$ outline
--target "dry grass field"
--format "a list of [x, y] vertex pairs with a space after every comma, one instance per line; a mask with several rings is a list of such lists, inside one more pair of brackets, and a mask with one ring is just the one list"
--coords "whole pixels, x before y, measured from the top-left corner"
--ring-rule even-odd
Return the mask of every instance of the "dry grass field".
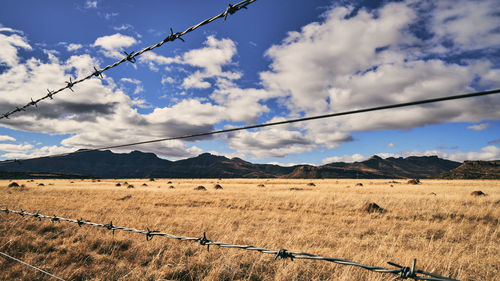
[[[408, 266], [417, 257], [417, 268], [461, 280], [500, 280], [500, 181], [470, 181], [424, 180], [418, 185], [410, 185], [404, 180], [367, 180], [195, 179], [162, 179], [154, 181], [127, 179], [94, 181], [90, 180], [15, 180], [21, 187], [8, 187], [9, 180], [0, 181], [0, 207], [76, 219], [82, 218], [94, 222], [143, 229], [148, 228], [177, 235], [199, 237], [206, 231], [208, 238], [216, 241], [251, 245], [273, 249], [283, 248], [331, 257], [343, 258], [370, 265], [389, 267], [387, 260]], [[105, 229], [62, 222], [41, 221], [13, 214], [0, 213], [0, 250], [67, 280], [394, 280], [395, 275], [375, 273], [363, 269], [321, 261], [279, 259], [275, 261], [273, 255], [211, 246], [210, 251], [196, 243], [156, 237], [149, 241], [142, 235], [120, 231], [112, 232]], [[0, 257], [0, 280], [52, 280], [27, 267]], [[370, 213], [359, 209], [364, 203], [374, 202], [387, 211]], [[472, 196], [471, 191], [482, 190], [488, 196]], [[207, 190], [194, 190], [199, 185], [205, 186]], [[127, 188], [125, 181], [135, 188]], [[223, 189], [214, 189], [218, 183]]]

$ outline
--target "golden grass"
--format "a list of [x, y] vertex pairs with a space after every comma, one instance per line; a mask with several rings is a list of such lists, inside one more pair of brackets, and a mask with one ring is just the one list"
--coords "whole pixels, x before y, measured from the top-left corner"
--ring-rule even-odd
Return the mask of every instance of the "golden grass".
[[[0, 181], [0, 207], [77, 219], [82, 218], [94, 222], [143, 229], [148, 228], [181, 236], [200, 237], [205, 231], [208, 238], [218, 241], [276, 249], [284, 248], [331, 257], [343, 258], [370, 265], [391, 267], [384, 262], [391, 261], [408, 266], [417, 257], [417, 268], [462, 280], [499, 280], [500, 234], [500, 181], [475, 181], [423, 180], [421, 185], [410, 185], [401, 180], [397, 183], [387, 180], [365, 180], [199, 179], [163, 179], [155, 181], [128, 179], [124, 180], [55, 180], [15, 181], [26, 188], [8, 188], [9, 181]], [[361, 269], [322, 261], [284, 260], [273, 261], [274, 256], [249, 251], [211, 247], [210, 251], [196, 243], [157, 237], [147, 242], [144, 235], [118, 231], [113, 235], [110, 230], [61, 222], [39, 221], [17, 215], [0, 213], [0, 250], [67, 280], [393, 280], [395, 275], [374, 273]], [[51, 280], [36, 271], [0, 257], [0, 280]], [[375, 202], [387, 211], [382, 213], [367, 213], [358, 209], [367, 202]], [[480, 190], [489, 195], [484, 197], [473, 197], [470, 192]], [[207, 191], [193, 190], [200, 185], [206, 186]], [[214, 184], [220, 184], [224, 189], [215, 191]], [[135, 188], [126, 188], [131, 183]]]

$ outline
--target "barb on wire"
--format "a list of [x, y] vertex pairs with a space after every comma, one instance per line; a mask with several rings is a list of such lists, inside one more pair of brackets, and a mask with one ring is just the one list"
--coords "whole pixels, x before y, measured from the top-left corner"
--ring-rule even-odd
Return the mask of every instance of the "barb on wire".
[[0, 255], [1, 255], [7, 258], [15, 261], [22, 264], [27, 266], [38, 271], [47, 275], [58, 280], [65, 281], [65, 280], [52, 274], [45, 271], [39, 268], [29, 264], [25, 262], [11, 256], [5, 253], [1, 252], [0, 251]]
[[155, 236], [161, 236], [182, 241], [188, 241], [197, 242], [203, 246], [207, 246], [207, 251], [211, 245], [223, 248], [232, 248], [251, 251], [255, 251], [266, 254], [270, 254], [275, 256], [274, 261], [279, 258], [284, 259], [290, 258], [293, 262], [294, 259], [301, 260], [316, 260], [332, 262], [338, 264], [359, 267], [373, 272], [382, 273], [388, 273], [398, 275], [398, 279], [406, 279], [440, 281], [458, 281], [458, 280], [445, 277], [435, 274], [416, 269], [416, 259], [414, 259], [411, 267], [402, 266], [392, 262], [387, 263], [397, 268], [389, 269], [376, 266], [366, 265], [344, 259], [320, 256], [313, 254], [302, 252], [289, 251], [285, 249], [275, 250], [263, 248], [258, 248], [251, 245], [239, 245], [221, 242], [216, 242], [207, 238], [206, 233], [200, 238], [177, 236], [172, 234], [155, 231], [151, 231], [148, 227], [146, 231], [130, 228], [114, 226], [111, 221], [109, 224], [101, 224], [84, 221], [82, 219], [76, 220], [53, 216], [47, 216], [36, 213], [28, 213], [22, 210], [17, 211], [6, 208], [0, 210], [8, 214], [10, 213], [39, 218], [49, 219], [53, 220], [57, 217], [57, 221], [62, 221], [79, 224], [79, 226], [86, 225], [103, 228], [111, 230], [119, 230], [141, 234], [145, 235], [147, 240], [151, 240]]
[[79, 153], [126, 147], [131, 146], [154, 143], [158, 142], [191, 138], [205, 136], [251, 129], [267, 127], [286, 124], [302, 122], [320, 119], [357, 114], [375, 111], [398, 108], [447, 101], [497, 94], [500, 94], [500, 89], [494, 89], [494, 90], [475, 92], [466, 94], [443, 97], [396, 104], [387, 105], [348, 111], [306, 117], [275, 122], [263, 123], [255, 125], [236, 127], [228, 129], [218, 130], [200, 133], [191, 134], [180, 136], [157, 139], [123, 144], [100, 147], [88, 149], [81, 149], [73, 152], [56, 154], [15, 160], [7, 160], [0, 162], [0, 166], [3, 165], [9, 164], [16, 161], [24, 161], [37, 159], [41, 159], [65, 156]]
[[190, 27], [183, 31], [174, 33], [171, 28], [171, 34], [159, 43], [149, 46], [137, 52], [125, 53], [125, 57], [118, 61], [99, 70], [94, 67], [95, 72], [91, 73], [85, 77], [72, 81], [73, 80], [66, 81], [66, 86], [54, 91], [48, 90], [47, 94], [39, 99], [33, 100], [22, 107], [18, 107], [1, 115], [0, 114], [0, 119], [9, 119], [9, 116], [17, 112], [23, 111], [30, 106], [35, 106], [40, 102], [48, 98], [52, 99], [52, 96], [67, 89], [73, 91], [72, 87], [76, 84], [80, 83], [93, 77], [102, 77], [102, 73], [121, 64], [126, 61], [134, 63], [137, 57], [146, 52], [161, 46], [166, 42], [173, 41], [177, 39], [184, 41], [184, 39], [180, 37], [198, 28], [214, 21], [220, 18], [226, 19], [228, 14], [233, 14], [242, 9], [247, 9], [248, 4], [249, 5], [257, 0], [245, 0], [233, 5], [229, 5], [229, 7], [221, 13], [205, 20], [195, 25]]

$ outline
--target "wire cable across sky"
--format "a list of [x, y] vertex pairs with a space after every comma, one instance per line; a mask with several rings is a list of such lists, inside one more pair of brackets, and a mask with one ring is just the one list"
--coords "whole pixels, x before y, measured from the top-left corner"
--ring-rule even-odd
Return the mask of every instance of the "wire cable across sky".
[[500, 93], [500, 89], [495, 89], [493, 90], [483, 91], [451, 96], [436, 98], [415, 101], [367, 108], [347, 111], [306, 117], [274, 122], [264, 123], [259, 124], [212, 131], [165, 138], [155, 139], [137, 142], [86, 149], [81, 149], [73, 152], [49, 155], [45, 156], [21, 159], [9, 160], [0, 162], [0, 166], [11, 163], [29, 160], [48, 158], [66, 156], [73, 154], [109, 149], [120, 148], [138, 145], [147, 144], [166, 141], [192, 138], [219, 134], [252, 129], [302, 122], [321, 119], [343, 116], [363, 113], [376, 111], [406, 107], [440, 102], [454, 100], [491, 95]]

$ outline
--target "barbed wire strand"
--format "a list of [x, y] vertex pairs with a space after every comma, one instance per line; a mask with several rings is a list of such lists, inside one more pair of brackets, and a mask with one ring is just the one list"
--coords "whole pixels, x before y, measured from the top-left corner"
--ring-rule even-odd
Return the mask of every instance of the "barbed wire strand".
[[336, 117], [363, 113], [389, 109], [399, 108], [412, 106], [439, 102], [462, 99], [483, 96], [496, 94], [500, 93], [500, 89], [495, 89], [493, 90], [476, 92], [465, 94], [429, 99], [415, 101], [411, 102], [380, 106], [354, 110], [300, 118], [274, 122], [264, 123], [254, 125], [244, 126], [220, 130], [216, 130], [207, 132], [191, 134], [180, 136], [171, 137], [135, 142], [88, 149], [81, 149], [76, 151], [65, 153], [55, 154], [44, 156], [20, 159], [7, 160], [0, 162], [0, 166], [16, 162], [20, 163], [22, 161], [57, 157], [66, 156], [79, 153], [95, 151], [109, 149], [120, 148], [138, 145], [147, 144], [165, 141], [184, 139], [205, 136], [251, 129], [267, 127], [279, 125], [295, 123], [320, 119]]
[[48, 93], [44, 96], [36, 100], [30, 99], [32, 100], [23, 106], [19, 107], [0, 115], [0, 119], [9, 118], [9, 116], [17, 112], [24, 111], [29, 107], [34, 106], [36, 107], [38, 103], [48, 98], [53, 99], [53, 96], [67, 89], [73, 91], [73, 86], [94, 77], [103, 78], [102, 73], [127, 61], [134, 63], [136, 62], [136, 58], [144, 53], [161, 46], [167, 42], [172, 42], [178, 39], [184, 41], [182, 36], [197, 29], [202, 26], [212, 22], [220, 18], [224, 18], [225, 21], [228, 15], [231, 15], [242, 9], [248, 9], [246, 7], [257, 0], [245, 0], [233, 5], [229, 4], [225, 11], [217, 15], [207, 19], [193, 26], [192, 26], [181, 32], [173, 32], [172, 27], [170, 30], [170, 34], [165, 39], [158, 43], [147, 47], [137, 52], [129, 52], [131, 53], [124, 52], [125, 57], [118, 61], [99, 70], [94, 66], [95, 71], [82, 78], [73, 81], [70, 76], [69, 81], [65, 81], [66, 85], [58, 90], [52, 91], [47, 89]]
[[11, 256], [5, 253], [1, 252], [0, 251], [0, 255], [1, 255], [7, 258], [15, 261], [22, 264], [27, 266], [38, 271], [56, 279], [61, 281], [65, 281], [65, 280], [50, 273], [43, 270], [39, 268], [29, 264], [25, 262]]
[[[416, 258], [410, 267], [402, 266], [392, 262], [387, 263], [397, 268], [391, 269], [375, 266], [366, 265], [345, 259], [320, 256], [304, 252], [289, 251], [285, 249], [275, 250], [265, 248], [261, 248], [250, 245], [240, 245], [222, 242], [216, 242], [207, 238], [205, 231], [200, 238], [179, 236], [149, 229], [145, 230], [140, 230], [132, 228], [122, 227], [113, 225], [112, 221], [108, 224], [102, 224], [86, 221], [81, 218], [77, 220], [54, 216], [48, 216], [37, 213], [29, 213], [22, 210], [19, 211], [6, 209], [0, 209], [0, 212], [11, 213], [17, 214], [23, 217], [28, 216], [40, 219], [48, 219], [54, 222], [58, 222], [63, 221], [78, 224], [78, 226], [86, 225], [103, 228], [114, 231], [117, 230], [145, 235], [147, 241], [152, 240], [154, 236], [160, 236], [176, 240], [196, 242], [203, 246], [207, 246], [208, 252], [211, 246], [216, 246], [224, 248], [231, 248], [251, 251], [255, 251], [266, 254], [270, 254], [275, 256], [274, 260], [279, 258], [284, 259], [290, 258], [293, 262], [294, 259], [303, 260], [315, 260], [332, 262], [338, 264], [359, 267], [373, 272], [382, 273], [388, 273], [398, 275], [399, 279], [429, 280], [434, 281], [458, 281], [458, 280], [445, 277], [432, 273], [416, 269]], [[424, 275], [426, 276], [419, 276], [416, 274]]]

